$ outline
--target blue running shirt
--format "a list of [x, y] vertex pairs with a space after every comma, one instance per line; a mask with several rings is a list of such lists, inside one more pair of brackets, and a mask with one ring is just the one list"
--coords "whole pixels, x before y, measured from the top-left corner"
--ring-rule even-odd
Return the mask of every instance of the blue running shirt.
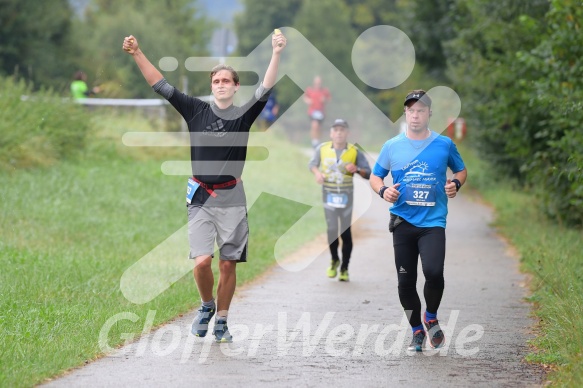
[[455, 174], [466, 168], [456, 146], [450, 138], [431, 131], [430, 137], [424, 140], [411, 140], [402, 133], [387, 141], [383, 146], [372, 173], [380, 178], [384, 178], [391, 172], [393, 184], [400, 183], [398, 189], [400, 193], [399, 198], [390, 209], [391, 213], [396, 214], [415, 226], [420, 227], [446, 227], [447, 207], [448, 198], [444, 188], [447, 178], [446, 174], [448, 166]]

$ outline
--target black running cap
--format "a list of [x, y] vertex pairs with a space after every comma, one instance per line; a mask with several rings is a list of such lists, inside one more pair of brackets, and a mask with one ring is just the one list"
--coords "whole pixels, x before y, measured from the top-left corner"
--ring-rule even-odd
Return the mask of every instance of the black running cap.
[[407, 95], [405, 99], [404, 106], [407, 106], [410, 101], [420, 101], [429, 107], [431, 107], [431, 103], [432, 103], [431, 99], [426, 93], [426, 92], [421, 91], [419, 92], [412, 92]]
[[350, 128], [349, 127], [348, 123], [345, 120], [341, 119], [336, 119], [332, 125], [331, 127], [335, 127], [338, 126], [346, 128]]

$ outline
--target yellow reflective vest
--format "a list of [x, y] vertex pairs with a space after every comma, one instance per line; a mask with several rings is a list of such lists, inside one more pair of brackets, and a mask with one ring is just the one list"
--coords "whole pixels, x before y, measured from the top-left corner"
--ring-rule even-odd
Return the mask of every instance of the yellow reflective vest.
[[348, 172], [346, 169], [346, 165], [350, 163], [356, 164], [356, 162], [358, 151], [354, 145], [348, 143], [346, 149], [344, 149], [338, 160], [335, 148], [334, 150], [331, 140], [322, 144], [320, 151], [320, 170], [324, 176], [324, 189], [331, 190], [344, 190], [353, 188], [353, 174]]

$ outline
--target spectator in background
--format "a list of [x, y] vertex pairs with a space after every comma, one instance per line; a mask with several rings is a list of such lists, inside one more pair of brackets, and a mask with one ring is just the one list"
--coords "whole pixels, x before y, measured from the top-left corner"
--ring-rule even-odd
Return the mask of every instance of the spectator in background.
[[87, 76], [84, 72], [79, 70], [74, 75], [74, 80], [70, 86], [71, 94], [74, 99], [79, 99], [86, 98], [92, 95], [94, 95], [100, 92], [100, 88], [97, 86], [90, 89], [89, 88], [86, 82], [87, 80]]

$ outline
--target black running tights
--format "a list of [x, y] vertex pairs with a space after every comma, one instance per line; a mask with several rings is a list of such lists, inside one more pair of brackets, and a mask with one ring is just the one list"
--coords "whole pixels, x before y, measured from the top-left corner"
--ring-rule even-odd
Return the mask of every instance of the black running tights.
[[348, 206], [345, 208], [324, 208], [326, 217], [328, 242], [332, 258], [335, 261], [339, 260], [338, 252], [339, 242], [339, 235], [342, 240], [342, 260], [341, 269], [344, 270], [348, 269], [351, 254], [353, 246], [350, 225], [351, 227], [352, 215], [352, 206]]
[[437, 313], [443, 294], [444, 284], [445, 236], [445, 229], [440, 227], [420, 228], [404, 221], [393, 231], [393, 242], [395, 258], [395, 264], [398, 276], [398, 289], [400, 302], [407, 314], [411, 314], [408, 321], [412, 327], [421, 326], [421, 303], [416, 287], [418, 258], [421, 257], [422, 270], [425, 277], [424, 294], [426, 305], [426, 310], [431, 313]]

